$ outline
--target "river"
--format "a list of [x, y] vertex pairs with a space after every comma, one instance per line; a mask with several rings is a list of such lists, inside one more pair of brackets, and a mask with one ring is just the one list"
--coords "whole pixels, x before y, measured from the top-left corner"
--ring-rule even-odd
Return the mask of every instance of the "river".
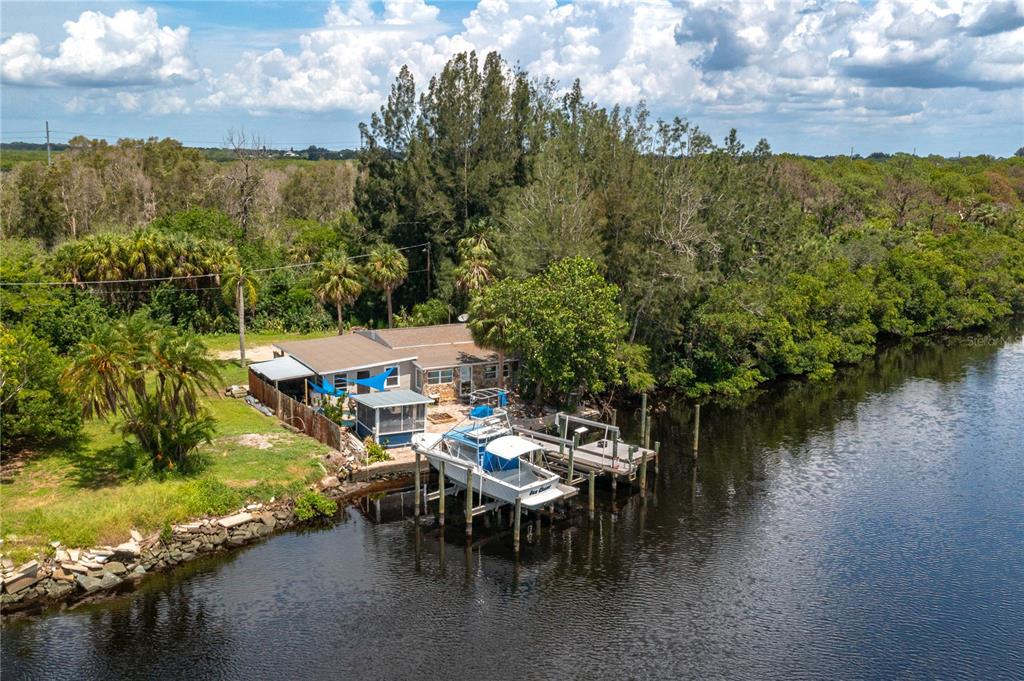
[[515, 561], [508, 534], [479, 525], [469, 548], [458, 525], [443, 539], [430, 520], [417, 527], [409, 515], [408, 494], [361, 500], [327, 527], [289, 532], [230, 555], [206, 559], [145, 581], [135, 592], [107, 602], [5, 623], [2, 635], [3, 679], [213, 678], [510, 679], [740, 678], [744, 679], [897, 678], [1022, 678], [1024, 661], [1024, 341], [1019, 323], [1011, 330], [894, 347], [822, 384], [791, 383], [774, 386], [743, 406], [703, 408], [699, 465], [690, 465], [690, 410], [676, 404], [656, 415], [653, 437], [663, 443], [663, 462], [646, 501], [620, 484], [617, 500], [604, 488], [592, 523], [584, 513], [550, 527], [546, 523]]

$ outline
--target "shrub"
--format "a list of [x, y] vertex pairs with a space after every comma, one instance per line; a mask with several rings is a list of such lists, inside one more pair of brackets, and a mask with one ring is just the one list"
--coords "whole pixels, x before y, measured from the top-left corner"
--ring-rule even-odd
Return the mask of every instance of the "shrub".
[[387, 461], [391, 458], [384, 446], [375, 442], [369, 435], [364, 441], [364, 446], [367, 453], [367, 463], [373, 463]]
[[14, 451], [27, 447], [38, 447], [72, 442], [80, 436], [82, 422], [81, 409], [76, 396], [70, 393], [68, 384], [61, 380], [62, 363], [49, 344], [38, 338], [27, 328], [8, 329], [0, 325], [0, 402], [2, 406], [0, 424], [5, 452]]
[[307, 521], [319, 516], [328, 518], [334, 515], [337, 511], [337, 503], [323, 495], [322, 493], [311, 490], [307, 490], [296, 499], [295, 508], [295, 513], [297, 518], [302, 521]]

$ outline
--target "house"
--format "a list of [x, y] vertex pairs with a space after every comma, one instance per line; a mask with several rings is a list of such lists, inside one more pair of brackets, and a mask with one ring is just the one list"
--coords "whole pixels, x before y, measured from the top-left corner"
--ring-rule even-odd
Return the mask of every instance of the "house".
[[496, 353], [476, 346], [466, 324], [446, 324], [432, 326], [356, 331], [341, 335], [314, 339], [275, 343], [276, 355], [292, 358], [318, 377], [319, 381], [335, 388], [357, 394], [369, 394], [370, 388], [352, 383], [356, 379], [365, 379], [393, 368], [385, 384], [385, 390], [411, 390], [444, 403], [466, 398], [473, 390], [498, 386], [498, 370], [504, 371], [506, 384], [514, 383], [518, 366], [514, 358], [506, 360], [504, 367], [498, 368]]

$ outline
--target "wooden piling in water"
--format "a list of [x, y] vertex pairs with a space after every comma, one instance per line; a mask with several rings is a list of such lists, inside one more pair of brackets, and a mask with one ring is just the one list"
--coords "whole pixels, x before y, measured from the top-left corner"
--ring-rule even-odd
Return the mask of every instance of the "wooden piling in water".
[[575, 449], [579, 446], [580, 438], [580, 433], [574, 433], [572, 446], [569, 453], [568, 466], [568, 470], [566, 484], [573, 485], [574, 469], [574, 465]]
[[467, 536], [472, 535], [473, 523], [473, 468], [470, 466], [467, 467], [466, 484], [466, 532]]
[[698, 458], [700, 420], [700, 410], [701, 406], [699, 402], [695, 406], [692, 453], [694, 458]]
[[[654, 458], [655, 476], [659, 475], [660, 471], [660, 455], [658, 451], [658, 444], [656, 441], [654, 451]], [[648, 422], [647, 437], [646, 435], [645, 443], [649, 443], [650, 439], [651, 431], [651, 424], [652, 423]]]
[[641, 455], [641, 460], [639, 472], [639, 483], [642, 494], [646, 495], [647, 485], [647, 460], [648, 454], [647, 449], [644, 449]]
[[514, 550], [517, 554], [519, 552], [520, 544], [521, 511], [521, 498], [516, 498], [514, 513], [515, 514], [514, 521], [514, 531], [513, 536]]
[[414, 494], [414, 517], [418, 518], [420, 514], [421, 494], [421, 455], [418, 449], [415, 452], [415, 460], [414, 483], [415, 487]]
[[647, 431], [648, 416], [647, 409], [648, 397], [645, 391], [641, 396], [641, 425], [640, 429], [641, 437], [641, 441], [644, 447], [647, 448], [647, 443], [645, 439]]
[[612, 432], [612, 463], [611, 482], [613, 494], [617, 488], [617, 475], [614, 469], [618, 459], [617, 453], [618, 453], [618, 432]]
[[445, 491], [446, 487], [445, 468], [445, 463], [443, 460], [439, 462], [439, 525], [444, 528], [445, 522]]
[[588, 509], [590, 517], [593, 518], [596, 504], [595, 502], [596, 474], [592, 469], [589, 473], [588, 490]]

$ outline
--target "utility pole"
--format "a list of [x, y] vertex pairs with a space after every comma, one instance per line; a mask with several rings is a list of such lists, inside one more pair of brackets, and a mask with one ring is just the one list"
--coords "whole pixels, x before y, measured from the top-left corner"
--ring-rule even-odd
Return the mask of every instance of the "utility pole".
[[428, 241], [426, 249], [426, 266], [427, 286], [426, 284], [427, 292], [427, 297], [430, 298], [431, 294], [431, 248], [432, 242]]
[[51, 155], [50, 132], [48, 121], [45, 122], [46, 135], [47, 157], [47, 162], [48, 166], [52, 165]]

